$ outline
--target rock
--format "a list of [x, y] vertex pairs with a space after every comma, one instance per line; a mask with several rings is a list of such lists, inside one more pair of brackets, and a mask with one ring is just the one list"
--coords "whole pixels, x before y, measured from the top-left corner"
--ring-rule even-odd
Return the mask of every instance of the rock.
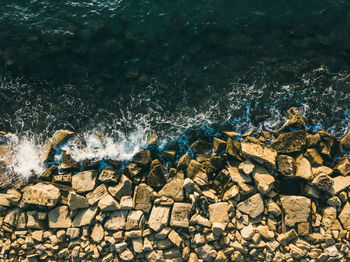
[[12, 205], [16, 205], [19, 201], [21, 198], [21, 193], [14, 189], [9, 189], [6, 194], [0, 194], [0, 206], [4, 206], [8, 207]]
[[182, 170], [186, 169], [189, 164], [191, 160], [191, 158], [190, 154], [187, 153], [185, 154], [181, 157], [180, 158], [178, 161], [177, 168], [176, 166], [177, 170]]
[[279, 234], [277, 237], [277, 241], [283, 246], [285, 246], [290, 242], [297, 238], [298, 236], [295, 230], [293, 229], [285, 233]]
[[71, 211], [78, 209], [86, 208], [89, 206], [86, 197], [80, 195], [72, 191], [70, 191], [68, 195], [68, 199], [67, 203]]
[[120, 259], [123, 261], [132, 261], [134, 258], [134, 256], [132, 252], [128, 249], [125, 250], [119, 254]]
[[35, 240], [37, 242], [42, 242], [43, 238], [43, 230], [36, 230], [38, 231], [34, 231], [31, 233], [33, 240]]
[[240, 211], [245, 214], [249, 215], [253, 219], [258, 217], [264, 210], [264, 203], [261, 194], [257, 193], [249, 198], [239, 203], [238, 202], [237, 209]]
[[187, 228], [189, 227], [189, 217], [192, 207], [192, 205], [188, 203], [183, 203], [177, 202], [175, 203], [174, 203], [171, 215], [170, 222], [170, 226], [174, 227]]
[[345, 176], [338, 176], [333, 178], [333, 184], [329, 190], [328, 193], [330, 193], [332, 195], [337, 195], [341, 192], [348, 188], [350, 185], [350, 178], [349, 176], [343, 177]]
[[141, 166], [145, 166], [149, 164], [151, 161], [151, 154], [148, 148], [137, 153], [133, 158], [133, 162]]
[[91, 192], [89, 192], [86, 196], [88, 202], [91, 206], [98, 202], [100, 200], [110, 194], [108, 193], [107, 188], [104, 184], [102, 184], [97, 187]]
[[241, 173], [242, 173], [249, 177], [250, 174], [252, 173], [255, 166], [250, 160], [245, 160], [244, 162], [240, 163], [238, 168], [240, 172]]
[[71, 227], [72, 222], [70, 217], [69, 215], [69, 211], [68, 206], [59, 206], [55, 208], [48, 213], [48, 224], [50, 228], [67, 228]]
[[256, 166], [254, 169], [253, 173], [253, 177], [256, 183], [258, 191], [263, 194], [267, 194], [274, 186], [275, 179], [274, 178], [272, 175], [270, 175], [266, 169], [260, 166]]
[[308, 148], [304, 155], [309, 161], [310, 161], [311, 165], [316, 167], [324, 165], [323, 164], [323, 160], [319, 153], [318, 153], [316, 149], [312, 148]]
[[335, 207], [325, 207], [323, 211], [322, 223], [327, 229], [331, 229], [331, 228], [335, 221], [337, 217], [337, 211]]
[[269, 202], [267, 206], [268, 210], [268, 212], [271, 214], [276, 217], [280, 216], [282, 213], [281, 209], [280, 209], [279, 205], [278, 205], [274, 202], [272, 200], [270, 201]]
[[145, 221], [144, 216], [142, 211], [141, 210], [137, 210], [137, 211], [134, 210], [129, 212], [126, 222], [126, 226], [125, 229], [128, 230], [137, 230], [141, 229], [142, 231]]
[[98, 223], [96, 223], [93, 228], [93, 229], [91, 233], [91, 238], [95, 243], [99, 243], [103, 240], [104, 236], [104, 230], [102, 226]]
[[252, 182], [252, 179], [250, 175], [246, 175], [239, 172], [238, 168], [230, 165], [228, 165], [227, 168], [228, 171], [230, 176], [231, 180], [236, 183], [248, 183]]
[[98, 206], [102, 212], [112, 211], [116, 211], [116, 210], [120, 209], [120, 207], [118, 203], [112, 196], [108, 194], [109, 195], [104, 196], [103, 198], [99, 200], [98, 205]]
[[168, 183], [164, 185], [164, 186], [158, 193], [159, 196], [163, 196], [172, 198], [175, 201], [183, 201], [184, 193], [183, 195], [184, 177], [183, 171], [179, 171]]
[[305, 129], [306, 125], [305, 122], [298, 111], [299, 110], [295, 107], [291, 107], [293, 108], [288, 109], [287, 113], [288, 117], [289, 120], [284, 124], [283, 128], [286, 129], [286, 128], [291, 129]]
[[334, 182], [332, 178], [326, 174], [324, 173], [322, 173], [318, 175], [312, 180], [312, 185], [315, 186], [319, 189], [325, 191], [329, 191], [331, 188]]
[[270, 147], [280, 153], [291, 153], [301, 151], [301, 150], [306, 144], [306, 134], [304, 130], [296, 130], [298, 131], [294, 131], [280, 134], [277, 139], [273, 141], [270, 145]]
[[31, 204], [52, 207], [56, 205], [60, 197], [60, 190], [56, 187], [52, 185], [48, 184], [39, 183], [32, 186], [27, 186], [23, 194], [22, 201], [25, 204]]
[[86, 209], [82, 209], [78, 211], [76, 215], [74, 216], [72, 224], [73, 227], [79, 227], [83, 226], [90, 225], [94, 219], [96, 215], [98, 210], [97, 206], [93, 206], [91, 207]]
[[311, 200], [305, 197], [299, 196], [282, 196], [281, 199], [282, 206], [284, 210], [285, 214], [285, 224], [290, 227], [293, 227], [295, 224], [309, 221], [311, 209]]
[[169, 240], [176, 246], [178, 247], [180, 246], [182, 242], [182, 238], [180, 236], [175, 230], [171, 230], [169, 234], [168, 235]]
[[135, 188], [133, 202], [134, 200], [134, 206], [136, 210], [141, 210], [145, 213], [148, 213], [150, 210], [152, 206], [152, 200], [151, 200], [153, 192], [153, 189], [149, 186], [143, 183], [142, 183], [136, 187]]
[[334, 168], [335, 171], [340, 174], [344, 176], [348, 176], [350, 173], [350, 161], [348, 157], [347, 156], [343, 156], [345, 157], [340, 158], [337, 162]]
[[148, 222], [150, 228], [156, 232], [160, 231], [162, 228], [168, 225], [168, 223], [170, 212], [170, 207], [168, 206], [153, 206]]
[[124, 210], [120, 210], [118, 211], [114, 211], [110, 217], [107, 220], [104, 225], [104, 229], [109, 230], [118, 231], [120, 230], [124, 230], [126, 225], [126, 220], [128, 212], [129, 211]]
[[302, 178], [308, 181], [311, 181], [313, 177], [311, 166], [310, 162], [304, 157], [301, 156], [296, 159], [296, 175], [294, 176]]
[[80, 169], [80, 164], [73, 159], [70, 155], [65, 152], [62, 152], [62, 156], [60, 164], [61, 171], [62, 170], [66, 172], [69, 171], [76, 171]]
[[108, 190], [112, 196], [119, 200], [124, 196], [131, 196], [132, 194], [132, 182], [129, 178], [122, 174], [119, 182], [117, 185], [108, 187]]
[[95, 186], [96, 176], [97, 178], [97, 173], [96, 171], [88, 170], [90, 171], [86, 171], [80, 172], [72, 176], [72, 187], [79, 193], [84, 193], [93, 190]]
[[6, 214], [4, 219], [3, 222], [8, 225], [13, 226], [15, 226], [21, 213], [21, 209], [16, 207], [16, 208], [13, 209]]
[[120, 208], [124, 210], [129, 210], [133, 209], [133, 201], [131, 196], [123, 196], [120, 201]]
[[285, 155], [279, 155], [277, 158], [277, 168], [279, 172], [283, 175], [288, 177], [292, 177], [295, 176], [296, 172], [296, 165], [295, 161], [291, 156]]
[[225, 150], [226, 146], [226, 142], [223, 140], [216, 137], [214, 137], [213, 142], [213, 148], [215, 153], [219, 154]]
[[55, 152], [55, 150], [52, 142], [49, 138], [45, 143], [42, 149], [42, 152], [40, 158], [41, 162], [45, 163], [46, 162], [50, 162], [54, 160]]
[[255, 233], [255, 230], [253, 226], [251, 225], [253, 224], [249, 224], [249, 225], [242, 228], [240, 232], [243, 239], [249, 241], [251, 240]]
[[163, 186], [167, 181], [164, 172], [164, 170], [161, 164], [158, 159], [154, 159], [151, 164], [150, 171], [147, 176], [146, 179], [146, 183], [150, 186], [154, 188], [157, 188]]
[[120, 173], [118, 173], [111, 168], [109, 167], [105, 167], [102, 171], [100, 175], [99, 176], [98, 180], [102, 182], [103, 183], [115, 183], [119, 182], [120, 177]]
[[322, 173], [324, 173], [329, 176], [333, 173], [333, 169], [330, 168], [326, 166], [318, 166], [320, 167], [316, 167], [312, 168], [312, 173], [314, 178], [315, 177]]
[[242, 149], [242, 152], [245, 157], [249, 159], [257, 162], [269, 168], [275, 169], [277, 152], [275, 150], [268, 148], [262, 143], [258, 140], [252, 137], [247, 137], [241, 145]]
[[209, 210], [210, 222], [212, 223], [216, 222], [223, 223], [227, 223], [229, 222], [228, 209], [228, 203], [226, 202], [220, 202], [218, 203], [217, 203], [209, 205]]
[[340, 140], [342, 146], [344, 150], [350, 150], [350, 132], [348, 132], [341, 140], [341, 142]]
[[321, 192], [317, 188], [307, 184], [304, 187], [304, 192], [307, 196], [318, 199], [319, 198], [321, 197]]
[[339, 219], [343, 226], [345, 230], [350, 230], [350, 204], [347, 202], [343, 208], [340, 214], [339, 215]]
[[62, 144], [66, 143], [69, 138], [71, 138], [74, 133], [75, 132], [73, 132], [69, 130], [57, 130], [54, 134], [51, 139], [52, 142], [56, 147], [60, 147]]
[[303, 250], [299, 248], [293, 244], [291, 244], [289, 245], [290, 251], [290, 255], [291, 253], [292, 258], [296, 259], [300, 259], [306, 255], [306, 251]]
[[194, 142], [190, 145], [190, 147], [192, 151], [197, 157], [201, 158], [205, 158], [210, 157], [210, 156], [212, 152], [212, 145], [210, 142], [203, 140], [199, 140]]
[[223, 197], [223, 201], [226, 201], [234, 198], [239, 195], [239, 189], [237, 185], [234, 185], [228, 189], [224, 194]]
[[226, 190], [228, 185], [230, 184], [230, 180], [231, 180], [229, 171], [228, 171], [225, 169], [223, 169], [216, 175], [211, 185], [212, 189], [213, 189], [218, 193], [220, 194]]
[[196, 184], [200, 186], [204, 186], [208, 184], [208, 178], [205, 170], [203, 165], [195, 160], [191, 160], [189, 165], [187, 169], [187, 177], [193, 180]]
[[127, 176], [131, 178], [138, 176], [141, 174], [142, 168], [136, 164], [134, 163], [128, 163], [125, 168], [124, 171]]
[[26, 227], [30, 229], [40, 229], [44, 228], [44, 226], [42, 222], [38, 220], [38, 211], [28, 211], [26, 212], [27, 218], [27, 223]]
[[321, 130], [318, 133], [320, 137], [320, 141], [317, 145], [318, 152], [319, 152], [326, 157], [330, 158], [333, 155], [339, 150], [339, 141], [332, 135], [326, 132]]
[[238, 160], [242, 161], [243, 160], [242, 151], [241, 143], [240, 142], [230, 138], [228, 138], [226, 144], [226, 152], [228, 155], [233, 157], [237, 159]]

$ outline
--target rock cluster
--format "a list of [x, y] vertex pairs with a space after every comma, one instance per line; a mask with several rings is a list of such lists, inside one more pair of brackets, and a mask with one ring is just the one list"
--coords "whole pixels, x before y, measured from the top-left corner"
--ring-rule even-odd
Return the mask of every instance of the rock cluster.
[[[152, 148], [141, 151], [122, 170], [116, 161], [105, 161], [109, 165], [98, 171], [99, 163], [85, 163], [78, 171], [68, 156], [68, 164], [63, 160], [60, 164], [68, 168], [50, 166], [36, 181], [20, 189], [10, 189], [0, 195], [0, 259], [10, 261], [192, 261], [348, 261], [350, 257], [350, 160], [342, 150], [348, 150], [349, 133], [341, 140], [323, 131], [313, 134], [307, 132], [302, 118], [295, 112], [279, 133], [269, 134], [265, 131], [243, 136], [233, 132], [226, 132], [211, 142], [198, 140], [191, 146], [193, 154], [178, 156], [176, 151], [154, 152]], [[49, 148], [62, 143], [71, 132], [62, 131], [47, 142]], [[46, 148], [45, 158], [52, 157], [52, 150]], [[271, 142], [273, 136], [278, 138]]]

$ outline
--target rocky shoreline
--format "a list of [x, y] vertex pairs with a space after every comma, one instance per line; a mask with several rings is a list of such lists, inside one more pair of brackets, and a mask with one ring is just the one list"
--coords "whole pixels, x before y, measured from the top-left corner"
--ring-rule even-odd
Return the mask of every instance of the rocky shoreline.
[[[339, 139], [324, 131], [312, 133], [307, 130], [304, 120], [294, 108], [288, 111], [289, 120], [275, 133], [250, 131], [243, 135], [233, 132], [225, 132], [211, 141], [198, 140], [193, 143], [189, 152], [181, 156], [174, 150], [158, 151], [151, 146], [137, 153], [131, 162], [125, 164], [110, 160], [94, 161], [75, 162], [70, 155], [57, 149], [75, 134], [67, 130], [59, 130], [46, 143], [42, 159], [48, 167], [42, 174], [0, 195], [0, 261], [234, 261], [350, 261], [350, 161], [346, 151], [350, 149], [350, 133]], [[58, 152], [61, 158], [58, 164], [53, 161]]]

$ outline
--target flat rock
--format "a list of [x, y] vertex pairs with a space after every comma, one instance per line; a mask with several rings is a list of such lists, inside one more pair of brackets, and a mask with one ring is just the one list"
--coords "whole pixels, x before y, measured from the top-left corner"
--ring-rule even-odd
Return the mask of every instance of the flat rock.
[[167, 181], [165, 175], [164, 170], [161, 164], [158, 159], [154, 159], [151, 164], [150, 171], [147, 176], [146, 179], [146, 183], [150, 186], [154, 188], [160, 187], [164, 185]]
[[98, 206], [102, 212], [112, 211], [116, 211], [116, 210], [120, 209], [120, 207], [118, 203], [112, 196], [108, 194], [99, 200], [98, 205]]
[[263, 194], [267, 194], [274, 186], [274, 184], [275, 180], [273, 176], [269, 174], [269, 172], [264, 168], [260, 166], [256, 166], [254, 169], [253, 173], [253, 177], [256, 183], [258, 191]]
[[339, 173], [344, 176], [348, 176], [350, 173], [350, 161], [348, 157], [347, 156], [343, 156], [345, 157], [340, 158], [336, 164], [334, 168], [334, 170], [338, 173]]
[[270, 147], [280, 153], [291, 153], [300, 151], [306, 144], [306, 134], [304, 130], [296, 130], [298, 131], [294, 131], [280, 134], [277, 139], [273, 141], [270, 145]]
[[209, 205], [209, 212], [210, 222], [212, 223], [216, 222], [221, 223], [227, 223], [229, 222], [228, 209], [228, 203], [226, 202], [220, 202], [218, 203], [217, 203]]
[[112, 213], [112, 214], [107, 220], [104, 225], [104, 229], [109, 230], [115, 231], [124, 230], [125, 228], [128, 211], [124, 210], [119, 210]]
[[331, 179], [333, 179], [333, 184], [329, 190], [328, 193], [330, 193], [332, 195], [336, 195], [348, 188], [350, 185], [350, 176], [345, 176], [347, 177], [342, 176], [338, 176]]
[[107, 187], [103, 184], [102, 184], [97, 187], [91, 192], [89, 192], [86, 196], [87, 200], [89, 204], [89, 205], [93, 205], [106, 196], [109, 195], [108, 190], [107, 192]]
[[339, 219], [343, 226], [345, 230], [350, 230], [350, 204], [347, 202], [343, 208], [340, 214], [339, 215]]
[[68, 195], [68, 205], [71, 211], [78, 209], [86, 208], [89, 206], [86, 197], [82, 196], [78, 194], [73, 191], [70, 191]]
[[69, 215], [69, 211], [68, 206], [59, 206], [53, 209], [54, 210], [49, 211], [48, 216], [48, 224], [50, 228], [70, 228], [72, 223], [71, 218]]
[[117, 185], [108, 187], [108, 190], [112, 196], [119, 200], [124, 196], [131, 196], [132, 194], [132, 182], [129, 178], [122, 174], [119, 182]]
[[168, 206], [153, 206], [148, 222], [150, 228], [156, 232], [157, 232], [163, 228], [164, 227], [168, 225], [169, 218], [170, 212], [170, 207]]
[[290, 156], [286, 155], [279, 155], [277, 158], [277, 166], [278, 172], [282, 174], [284, 176], [291, 177], [295, 176], [296, 172], [296, 164], [294, 158]]
[[237, 205], [237, 209], [243, 213], [247, 214], [248, 215], [253, 219], [259, 216], [264, 210], [264, 204], [263, 199], [260, 193], [258, 193], [241, 202]]
[[100, 175], [99, 176], [98, 180], [102, 182], [103, 183], [117, 183], [119, 181], [120, 177], [120, 173], [118, 173], [111, 168], [109, 167], [105, 167], [102, 171]]
[[208, 177], [204, 168], [204, 165], [195, 160], [191, 160], [189, 166], [188, 164], [187, 173], [188, 178], [192, 179], [196, 184], [200, 186], [204, 186], [208, 184]]
[[304, 157], [301, 156], [296, 159], [296, 175], [294, 176], [302, 178], [308, 181], [311, 181], [313, 178], [313, 176], [310, 162]]
[[276, 165], [276, 161], [277, 153], [274, 149], [271, 149], [265, 146], [265, 145], [255, 138], [251, 137], [247, 137], [241, 145], [242, 148], [242, 152], [245, 157], [249, 159], [257, 162], [269, 168], [270, 168], [274, 169]]
[[164, 186], [158, 193], [159, 196], [163, 196], [172, 198], [175, 201], [182, 201], [184, 196], [183, 192], [184, 182], [184, 176], [183, 171], [179, 171], [168, 183], [164, 185]]
[[148, 213], [150, 210], [152, 206], [152, 202], [151, 198], [152, 198], [153, 189], [149, 186], [143, 183], [142, 183], [136, 187], [135, 188], [133, 202], [134, 200], [134, 206], [136, 210], [141, 210], [145, 213]]
[[56, 205], [60, 197], [60, 190], [56, 187], [52, 185], [48, 184], [39, 183], [32, 186], [27, 186], [23, 194], [22, 201], [23, 203], [28, 204], [47, 206], [51, 207]]
[[125, 229], [128, 230], [136, 230], [143, 229], [143, 228], [145, 221], [143, 213], [141, 210], [132, 210], [134, 211], [130, 211], [127, 218], [126, 223]]
[[299, 223], [308, 222], [310, 217], [311, 207], [311, 200], [308, 198], [301, 196], [282, 196], [281, 199], [282, 206], [284, 210], [285, 214], [285, 224], [290, 227], [292, 227], [296, 224]]
[[73, 227], [79, 227], [89, 225], [93, 222], [98, 210], [97, 206], [93, 206], [91, 207], [86, 209], [82, 209], [78, 211], [76, 215], [74, 216], [72, 224]]
[[171, 212], [170, 226], [174, 227], [187, 228], [189, 227], [189, 218], [190, 212], [192, 208], [192, 205], [188, 203], [184, 203], [176, 202], [175, 204], [174, 202], [172, 213]]
[[80, 172], [72, 176], [72, 187], [79, 193], [83, 193], [88, 192], [94, 189], [97, 175], [97, 173], [96, 171], [88, 170], [90, 171], [86, 171]]
[[91, 238], [95, 243], [99, 243], [103, 240], [104, 236], [104, 230], [102, 226], [98, 223], [96, 223], [93, 228], [93, 229], [91, 233]]

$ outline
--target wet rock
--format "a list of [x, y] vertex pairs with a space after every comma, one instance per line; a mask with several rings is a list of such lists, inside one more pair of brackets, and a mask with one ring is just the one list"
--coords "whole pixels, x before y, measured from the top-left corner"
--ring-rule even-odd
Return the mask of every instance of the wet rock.
[[240, 211], [248, 215], [253, 219], [259, 216], [264, 210], [264, 203], [261, 194], [257, 193], [251, 197], [239, 203], [238, 202], [237, 209]]
[[168, 206], [153, 206], [148, 222], [150, 228], [156, 232], [157, 232], [163, 228], [164, 227], [168, 225], [169, 218], [170, 212], [170, 207]]
[[113, 211], [120, 209], [120, 207], [118, 203], [112, 196], [108, 194], [99, 200], [98, 205], [98, 206], [102, 212]]
[[268, 148], [262, 143], [256, 139], [252, 137], [247, 137], [241, 145], [242, 147], [242, 152], [244, 156], [253, 161], [255, 161], [269, 168], [275, 169], [275, 163], [277, 155], [277, 153], [275, 150]]
[[153, 160], [151, 164], [150, 171], [147, 176], [146, 181], [148, 185], [154, 188], [157, 188], [163, 186], [167, 181], [164, 172], [164, 170], [159, 160], [155, 159], [156, 160]]
[[50, 162], [54, 160], [55, 152], [55, 150], [52, 142], [50, 139], [46, 141], [42, 149], [41, 157], [40, 158], [41, 162], [45, 163], [46, 162]]
[[151, 154], [148, 148], [137, 153], [133, 158], [133, 162], [141, 166], [147, 166], [151, 161]]
[[108, 190], [107, 192], [107, 187], [103, 184], [102, 184], [97, 187], [91, 192], [89, 192], [86, 196], [88, 202], [91, 206], [93, 205], [106, 196], [109, 195]]
[[225, 191], [228, 185], [231, 180], [230, 173], [226, 169], [222, 169], [215, 177], [212, 183], [212, 188], [217, 192], [220, 194]]
[[178, 202], [174, 203], [171, 215], [170, 222], [170, 226], [184, 228], [188, 228], [189, 226], [189, 218], [190, 212], [192, 208], [192, 205], [188, 203], [183, 203]]
[[58, 147], [65, 143], [71, 138], [74, 133], [75, 132], [73, 132], [69, 130], [57, 130], [54, 134], [51, 139], [52, 143], [57, 147]]
[[234, 140], [230, 138], [228, 138], [226, 144], [226, 153], [231, 156], [237, 159], [238, 160], [242, 161], [243, 160], [242, 151], [241, 143], [238, 141]]
[[334, 168], [334, 170], [338, 173], [339, 173], [344, 176], [348, 176], [350, 173], [350, 160], [347, 156], [343, 156], [345, 157], [340, 158], [337, 162]]
[[293, 108], [288, 109], [287, 114], [289, 120], [284, 124], [284, 128], [293, 129], [305, 129], [306, 125], [305, 122], [302, 117], [298, 111], [299, 110], [295, 107], [291, 107]]
[[132, 182], [129, 178], [122, 174], [119, 182], [117, 185], [108, 187], [108, 189], [109, 193], [117, 199], [121, 199], [121, 197], [126, 196], [131, 196], [132, 194]]
[[98, 210], [97, 206], [93, 206], [91, 207], [86, 209], [82, 209], [78, 211], [76, 215], [74, 216], [72, 224], [73, 227], [80, 227], [88, 225], [90, 225], [93, 221], [96, 215]]
[[322, 166], [323, 162], [323, 160], [319, 153], [318, 153], [316, 149], [312, 148], [308, 148], [304, 155], [309, 161], [310, 161], [311, 165], [315, 167]]
[[150, 210], [152, 206], [152, 202], [151, 200], [153, 192], [153, 189], [149, 186], [143, 183], [135, 187], [133, 202], [134, 200], [134, 206], [136, 210], [142, 210], [144, 213], [148, 213]]
[[311, 200], [305, 197], [299, 196], [282, 196], [281, 199], [282, 206], [285, 213], [285, 224], [290, 227], [293, 227], [295, 224], [309, 221], [311, 209]]
[[60, 197], [60, 190], [56, 187], [52, 185], [48, 184], [38, 183], [38, 184], [31, 186], [27, 186], [23, 194], [22, 201], [25, 204], [31, 204], [38, 205], [47, 206], [51, 207], [56, 205]]
[[104, 229], [109, 230], [115, 231], [124, 230], [125, 228], [128, 211], [124, 210], [117, 210], [119, 211], [114, 211], [111, 215], [106, 221], [104, 225]]
[[188, 178], [192, 179], [196, 184], [200, 186], [204, 186], [208, 184], [208, 178], [205, 170], [203, 165], [195, 160], [191, 160], [189, 165], [187, 169], [187, 174]]
[[76, 171], [80, 169], [80, 164], [73, 159], [70, 155], [65, 152], [62, 152], [62, 159], [60, 164], [60, 168], [64, 171]]
[[311, 181], [313, 178], [313, 176], [310, 162], [305, 158], [305, 157], [301, 156], [296, 159], [296, 175], [294, 176], [302, 178], [308, 181]]
[[205, 158], [210, 157], [210, 156], [212, 153], [212, 145], [210, 142], [203, 140], [199, 140], [194, 142], [190, 145], [190, 147], [192, 151], [197, 157], [201, 158]]
[[320, 137], [320, 140], [316, 146], [317, 150], [324, 156], [329, 158], [337, 152], [339, 151], [339, 141], [332, 135], [322, 130], [318, 132], [318, 133]]
[[68, 206], [59, 206], [55, 208], [48, 213], [48, 224], [50, 228], [67, 228], [71, 227], [72, 221], [71, 222], [71, 218], [69, 215], [69, 211]]
[[348, 188], [350, 185], [350, 178], [349, 176], [343, 177], [345, 176], [338, 176], [333, 178], [332, 177], [333, 183], [333, 184], [329, 190], [328, 193], [330, 193], [332, 195], [336, 195]]
[[318, 175], [312, 180], [312, 185], [315, 186], [319, 189], [325, 191], [329, 191], [331, 188], [334, 182], [332, 178], [326, 174], [324, 173], [322, 173]]
[[218, 154], [224, 151], [226, 147], [226, 142], [223, 140], [216, 137], [214, 137], [213, 142], [213, 146], [214, 152]]
[[175, 201], [182, 201], [184, 196], [183, 192], [184, 180], [184, 175], [182, 171], [180, 171], [166, 184], [164, 186], [158, 193], [159, 196], [163, 196], [172, 198]]
[[254, 169], [253, 173], [253, 177], [256, 183], [258, 191], [263, 194], [267, 194], [274, 186], [274, 184], [275, 180], [273, 176], [269, 174], [269, 172], [264, 168], [260, 166], [256, 166]]
[[[126, 171], [124, 171], [127, 176], [131, 178], [138, 176], [141, 174], [142, 168], [136, 164], [134, 163], [130, 163], [126, 165], [125, 170]], [[119, 177], [120, 179], [120, 174]], [[118, 180], [119, 182], [119, 179]]]
[[296, 130], [298, 131], [294, 131], [280, 134], [277, 139], [273, 141], [270, 145], [270, 147], [280, 153], [291, 153], [300, 151], [306, 144], [306, 135], [305, 131], [301, 130]]
[[115, 183], [119, 182], [120, 177], [120, 173], [119, 173], [115, 171], [111, 168], [109, 167], [105, 167], [102, 171], [100, 175], [99, 176], [98, 180], [103, 183]]
[[350, 132], [348, 132], [341, 140], [341, 144], [344, 150], [350, 150]]
[[177, 168], [177, 170], [182, 170], [186, 169], [189, 164], [190, 164], [191, 158], [190, 154], [187, 153], [185, 154], [181, 157], [180, 158], [178, 161]]
[[[296, 164], [294, 158], [290, 157], [292, 156], [284, 155], [279, 155], [277, 158], [277, 166], [278, 172], [282, 174], [284, 176], [291, 177], [295, 176], [296, 172]], [[311, 167], [310, 168], [311, 170]]]
[[86, 197], [80, 195], [76, 193], [71, 191], [68, 196], [68, 205], [71, 211], [78, 209], [86, 208], [89, 206]]
[[84, 193], [93, 190], [95, 186], [96, 176], [97, 178], [97, 172], [92, 170], [88, 170], [90, 171], [86, 171], [80, 172], [72, 176], [72, 187], [79, 193]]
[[72, 174], [70, 173], [66, 173], [68, 174], [61, 174], [53, 175], [52, 178], [52, 182], [57, 183], [67, 184], [71, 184], [72, 178]]
[[339, 215], [339, 219], [343, 226], [345, 230], [350, 230], [350, 204], [348, 203], [346, 203], [341, 212]]

